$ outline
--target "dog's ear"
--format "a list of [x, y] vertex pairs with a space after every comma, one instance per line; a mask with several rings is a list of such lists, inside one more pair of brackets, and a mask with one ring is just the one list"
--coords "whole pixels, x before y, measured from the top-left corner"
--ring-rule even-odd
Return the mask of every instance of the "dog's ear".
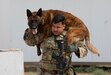
[[41, 17], [42, 15], [42, 8], [40, 8], [37, 13], [37, 15]]
[[27, 17], [29, 18], [32, 14], [30, 10], [28, 8], [27, 10]]

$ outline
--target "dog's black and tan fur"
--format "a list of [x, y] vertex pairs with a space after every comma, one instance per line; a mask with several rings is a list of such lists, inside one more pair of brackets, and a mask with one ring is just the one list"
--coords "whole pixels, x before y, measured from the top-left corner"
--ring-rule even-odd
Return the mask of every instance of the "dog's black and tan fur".
[[[68, 28], [67, 34], [68, 42], [67, 40], [68, 44], [74, 43], [72, 42], [83, 41], [85, 38], [86, 45], [89, 50], [94, 53], [98, 55], [99, 55], [99, 53], [97, 49], [90, 43], [90, 37], [89, 32], [86, 26], [85, 25], [80, 19], [73, 15], [67, 12], [66, 12], [59, 10], [42, 10], [41, 8], [36, 12], [31, 12], [28, 8], [27, 11], [27, 15], [29, 28], [30, 30], [33, 29], [37, 29], [37, 32], [35, 41], [33, 40], [34, 41], [36, 46], [38, 46], [38, 48], [39, 50], [40, 43], [45, 39], [51, 35], [51, 22], [53, 17], [58, 14], [63, 14], [65, 16], [66, 20], [66, 24]], [[28, 41], [32, 42], [28, 39], [26, 39], [26, 33], [28, 32], [25, 32], [24, 37], [25, 42], [29, 45], [28, 43], [30, 42]], [[31, 34], [31, 37], [35, 37], [35, 35]], [[39, 53], [40, 55], [41, 53], [42, 52], [38, 51]]]

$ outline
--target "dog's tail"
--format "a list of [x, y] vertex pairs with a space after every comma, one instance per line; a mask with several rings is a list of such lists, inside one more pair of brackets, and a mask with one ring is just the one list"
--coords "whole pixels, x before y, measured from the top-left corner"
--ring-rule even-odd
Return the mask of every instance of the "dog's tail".
[[89, 50], [95, 54], [98, 54], [96, 55], [100, 56], [99, 50], [93, 46], [94, 45], [90, 43], [90, 37], [88, 29], [87, 28], [87, 32], [85, 37], [86, 45]]

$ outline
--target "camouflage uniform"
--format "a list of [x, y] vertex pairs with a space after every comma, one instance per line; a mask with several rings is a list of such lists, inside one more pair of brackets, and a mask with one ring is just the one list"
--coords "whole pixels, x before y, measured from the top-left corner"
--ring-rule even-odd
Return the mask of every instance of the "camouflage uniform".
[[[57, 62], [53, 57], [52, 59], [52, 54], [55, 53], [59, 53], [60, 51], [60, 50], [57, 46], [56, 42], [54, 40], [54, 36], [52, 36], [46, 39], [41, 43], [42, 55], [42, 59], [41, 59], [38, 67], [37, 68], [37, 72], [38, 74], [36, 75], [56, 75], [57, 70], [58, 72], [57, 65], [56, 67]], [[87, 51], [86, 47], [83, 42], [84, 41], [79, 41], [75, 43], [74, 43], [69, 46], [69, 49], [70, 53], [67, 53], [63, 55], [64, 57], [64, 59], [65, 57], [68, 63], [69, 61], [69, 67], [70, 67], [67, 71], [68, 75], [74, 75], [73, 72], [74, 72], [72, 68], [71, 63], [72, 52], [75, 52], [76, 56], [80, 57], [78, 58], [83, 57], [87, 55]], [[35, 46], [37, 41], [36, 42], [37, 37], [36, 39], [27, 28], [24, 35], [24, 39], [27, 45], [31, 46]], [[66, 32], [63, 32], [62, 35], [67, 35], [66, 34]], [[57, 37], [61, 37], [61, 35], [59, 36]], [[66, 75], [65, 73], [64, 75]]]
[[[51, 73], [51, 75], [56, 73], [58, 71], [57, 66], [56, 67], [57, 62], [53, 57], [52, 59], [52, 54], [55, 53], [55, 54], [60, 53], [60, 49], [58, 49], [56, 42], [54, 40], [54, 36], [50, 37], [48, 39], [44, 40], [45, 41], [41, 44], [42, 54], [42, 58], [39, 64], [39, 69], [40, 67], [43, 71], [42, 72], [44, 71], [44, 74], [42, 75], [50, 75]], [[64, 55], [64, 58], [68, 59], [67, 60], [67, 62], [70, 62], [71, 56], [71, 52], [70, 54]], [[47, 74], [47, 72], [48, 72], [48, 73]], [[65, 75], [65, 74], [64, 73], [64, 75]]]
[[[52, 75], [56, 73], [56, 71], [58, 71], [57, 65], [56, 67], [57, 62], [53, 57], [52, 59], [52, 54], [55, 53], [56, 54], [60, 52], [60, 48], [59, 50], [56, 43], [54, 40], [55, 40], [54, 37], [55, 36], [52, 36], [47, 39], [45, 40], [44, 41], [41, 45], [42, 53], [42, 58], [39, 64], [39, 69], [40, 67], [39, 72], [44, 73], [43, 75]], [[68, 52], [62, 56], [64, 56], [64, 59], [65, 57], [68, 63], [69, 61], [69, 67], [70, 67], [67, 71], [68, 75], [74, 75], [74, 70], [72, 68], [71, 62], [72, 52], [77, 52], [75, 54], [79, 57], [84, 57], [87, 53], [86, 49], [87, 50], [83, 42], [82, 41], [78, 41], [80, 42], [74, 43], [73, 44], [69, 46], [69, 52]], [[81, 55], [83, 56], [79, 55], [78, 54], [77, 49], [82, 49], [83, 50], [85, 48], [86, 54]], [[66, 35], [65, 34], [66, 32], [65, 33], [64, 31], [62, 35]], [[59, 36], [57, 37], [61, 37], [61, 35]], [[66, 75], [65, 72], [64, 75]], [[81, 48], [84, 47], [83, 49]], [[40, 75], [42, 74], [37, 74]]]

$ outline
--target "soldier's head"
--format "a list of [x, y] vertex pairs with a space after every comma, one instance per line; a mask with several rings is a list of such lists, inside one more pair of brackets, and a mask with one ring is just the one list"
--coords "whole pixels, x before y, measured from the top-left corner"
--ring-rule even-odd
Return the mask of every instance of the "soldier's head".
[[55, 15], [52, 21], [52, 32], [53, 34], [58, 36], [59, 35], [63, 32], [66, 26], [66, 17], [65, 19], [64, 15], [60, 14], [56, 15]]

